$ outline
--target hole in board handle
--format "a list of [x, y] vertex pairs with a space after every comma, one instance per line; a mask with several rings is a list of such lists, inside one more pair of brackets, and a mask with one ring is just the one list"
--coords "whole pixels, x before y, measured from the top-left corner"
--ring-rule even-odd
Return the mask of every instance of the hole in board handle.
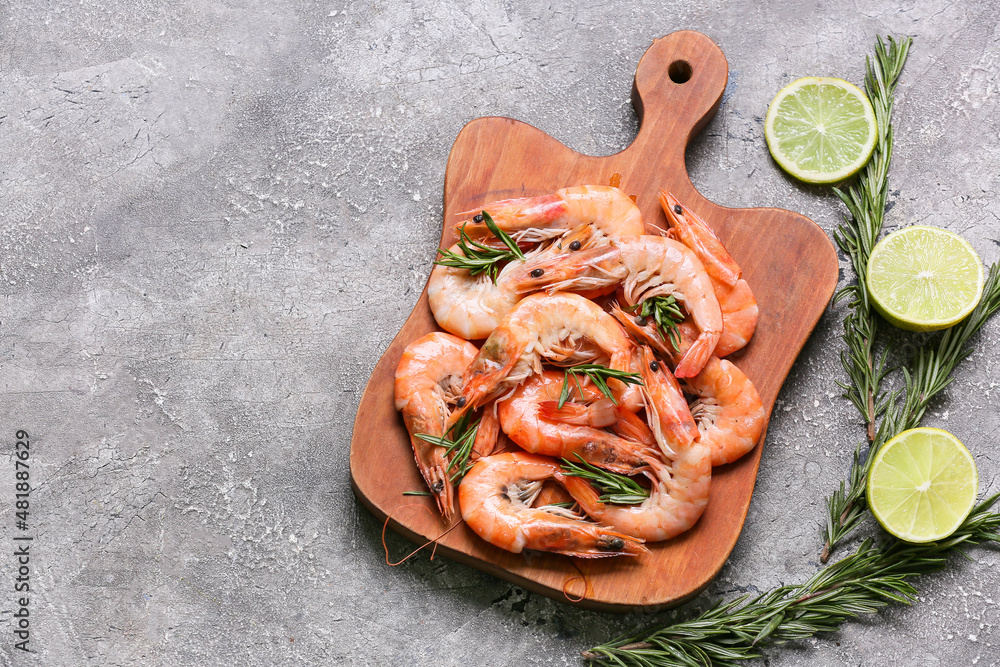
[[674, 83], [681, 84], [686, 83], [692, 77], [692, 69], [689, 63], [683, 60], [678, 60], [673, 62], [669, 65], [668, 72], [669, 77]]

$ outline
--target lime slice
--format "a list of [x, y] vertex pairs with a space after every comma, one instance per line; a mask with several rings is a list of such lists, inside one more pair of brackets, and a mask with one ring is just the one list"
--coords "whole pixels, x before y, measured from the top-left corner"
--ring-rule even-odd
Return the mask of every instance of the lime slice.
[[873, 249], [868, 262], [866, 284], [873, 306], [890, 324], [912, 331], [930, 331], [949, 327], [959, 322], [973, 310], [981, 298], [984, 280], [983, 265], [975, 250], [962, 238], [948, 231], [930, 227], [914, 226], [897, 231], [882, 239]]
[[948, 432], [934, 428], [916, 428], [901, 433], [884, 445], [877, 453], [868, 476], [867, 501], [872, 512], [883, 528], [900, 539], [910, 542], [929, 542], [943, 539], [950, 535], [960, 526], [974, 506], [978, 487], [978, 473], [972, 456], [962, 443]]
[[780, 90], [769, 106], [764, 128], [765, 136], [771, 155], [786, 172], [803, 181], [816, 184], [835, 183], [856, 173], [868, 162], [877, 140], [877, 123], [871, 103], [862, 91], [847, 81], [835, 78], [808, 77], [797, 80]]

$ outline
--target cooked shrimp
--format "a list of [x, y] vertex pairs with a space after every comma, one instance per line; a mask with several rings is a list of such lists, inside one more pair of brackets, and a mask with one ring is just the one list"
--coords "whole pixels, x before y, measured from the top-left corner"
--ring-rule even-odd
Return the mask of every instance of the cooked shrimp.
[[700, 433], [700, 441], [711, 449], [713, 466], [722, 465], [736, 460], [751, 450], [756, 444], [764, 427], [765, 411], [760, 398], [753, 384], [740, 369], [728, 361], [712, 357], [699, 375], [687, 380], [687, 389], [697, 397], [691, 405], [691, 411]]
[[545, 480], [553, 479], [561, 482], [563, 478], [559, 465], [552, 459], [531, 454], [510, 452], [481, 458], [464, 477], [459, 487], [459, 499], [462, 517], [472, 530], [485, 540], [498, 547], [514, 553], [527, 549], [552, 552], [584, 558], [596, 558], [621, 555], [639, 555], [648, 552], [642, 541], [580, 518], [565, 510], [554, 507], [531, 507]]
[[697, 337], [678, 362], [675, 372], [676, 377], [691, 377], [699, 372], [717, 345], [723, 327], [721, 311], [710, 278], [696, 255], [680, 242], [658, 236], [632, 236], [616, 239], [606, 247], [587, 248], [553, 257], [536, 258], [516, 267], [510, 283], [519, 292], [541, 289], [580, 291], [621, 283], [624, 296], [630, 306], [649, 298], [672, 295], [684, 306], [698, 329]]
[[[524, 295], [511, 289], [510, 278], [522, 260], [513, 260], [501, 269], [495, 282], [485, 273], [474, 276], [466, 269], [439, 264], [434, 264], [428, 284], [428, 303], [439, 326], [449, 332], [469, 340], [476, 340], [486, 338], [510, 310]], [[531, 260], [568, 252], [570, 248], [590, 247], [601, 242], [590, 228], [581, 228], [550, 244], [525, 253], [527, 259]], [[494, 237], [477, 241], [482, 245], [498, 244], [502, 248], [507, 247]], [[601, 297], [608, 292], [599, 290], [583, 295], [589, 298]], [[451, 246], [450, 252], [464, 257], [460, 244]]]
[[[645, 465], [644, 457], [651, 454], [647, 446], [589, 426], [550, 421], [541, 415], [540, 406], [545, 401], [556, 402], [562, 390], [565, 374], [555, 371], [547, 371], [531, 377], [517, 388], [509, 397], [498, 402], [498, 413], [502, 429], [513, 441], [528, 452], [576, 460], [576, 454], [591, 464], [616, 472], [628, 474]], [[581, 383], [584, 394], [582, 400], [604, 398], [594, 386]], [[571, 382], [573, 393], [578, 394], [580, 390]]]
[[[663, 381], [670, 385], [670, 391], [661, 393], [663, 400], [658, 407], [660, 418], [651, 430], [624, 405], [613, 403], [610, 399], [600, 398], [588, 404], [573, 402], [567, 402], [560, 408], [555, 400], [542, 401], [538, 404], [539, 412], [544, 418], [570, 424], [597, 427], [611, 427], [625, 438], [653, 446], [659, 443], [680, 443], [685, 446], [700, 435], [698, 427], [677, 381], [670, 371], [664, 368]], [[643, 348], [634, 355], [633, 372], [645, 373], [644, 367], [655, 360], [649, 348]], [[656, 430], [666, 428], [669, 435], [660, 434], [658, 439], [655, 434]], [[673, 451], [663, 451], [667, 456], [672, 455]], [[648, 406], [648, 399], [643, 401]]]
[[646, 349], [648, 364], [643, 374], [645, 386], [643, 390], [648, 399], [648, 417], [663, 451], [673, 451], [670, 463], [666, 464], [657, 457], [650, 457], [647, 463], [650, 469], [644, 473], [651, 483], [651, 494], [641, 505], [619, 506], [602, 503], [596, 490], [582, 478], [567, 478], [565, 484], [567, 489], [588, 515], [622, 533], [649, 541], [657, 541], [669, 539], [691, 528], [702, 514], [708, 501], [711, 479], [711, 454], [708, 447], [696, 439], [687, 444], [664, 437], [670, 433], [669, 425], [661, 422], [671, 411], [663, 408], [678, 400], [677, 391], [667, 379], [665, 368], [653, 358], [652, 352]]
[[[598, 358], [608, 359], [610, 368], [627, 372], [630, 366], [633, 346], [617, 321], [594, 303], [577, 294], [534, 294], [520, 301], [488, 338], [465, 373], [462, 394], [467, 402], [451, 416], [449, 424], [453, 424], [465, 411], [479, 407], [486, 401], [515, 387], [532, 374], [541, 372], [542, 359], [564, 363], [580, 363]], [[617, 401], [628, 400], [628, 393], [639, 394], [615, 378], [607, 381]]]
[[[469, 270], [442, 265], [435, 265], [432, 270], [427, 289], [429, 305], [437, 323], [448, 332], [469, 340], [486, 338], [522, 296], [511, 288], [509, 281], [518, 262], [512, 262], [499, 271], [495, 284], [486, 273], [471, 277]], [[463, 254], [457, 243], [450, 250], [459, 255]]]
[[481, 209], [459, 213], [460, 217], [477, 214], [471, 221], [466, 219], [459, 223], [470, 236], [485, 236], [490, 233], [479, 211], [486, 210], [500, 228], [519, 242], [537, 242], [561, 236], [567, 231], [586, 225], [592, 225], [596, 236], [614, 238], [624, 235], [639, 235], [644, 233], [644, 227], [639, 209], [633, 201], [620, 190], [610, 186], [582, 185], [557, 190], [554, 194], [498, 201], [487, 204]]
[[712, 281], [716, 296], [721, 308], [723, 320], [723, 331], [714, 352], [715, 356], [723, 357], [744, 347], [753, 335], [757, 322], [759, 310], [751, 289], [746, 281], [741, 278], [741, 270], [710, 226], [692, 211], [680, 204], [677, 198], [662, 190], [659, 199], [672, 232], [699, 257]]
[[454, 494], [448, 471], [449, 464], [445, 448], [418, 438], [418, 434], [440, 437], [445, 436], [450, 404], [458, 399], [462, 374], [478, 352], [474, 345], [449, 334], [434, 332], [419, 338], [405, 348], [395, 373], [395, 408], [401, 412], [409, 434], [418, 469], [435, 498], [444, 520], [450, 523], [454, 515]]

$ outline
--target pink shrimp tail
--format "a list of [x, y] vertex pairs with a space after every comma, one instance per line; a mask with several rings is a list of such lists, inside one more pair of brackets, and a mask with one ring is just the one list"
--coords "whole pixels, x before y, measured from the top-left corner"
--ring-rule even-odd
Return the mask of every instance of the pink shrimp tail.
[[491, 455], [495, 450], [498, 443], [500, 428], [499, 420], [494, 406], [487, 405], [483, 412], [476, 434], [473, 445], [472, 458], [476, 460], [483, 457]]
[[600, 496], [591, 484], [582, 478], [574, 476], [564, 476], [561, 480], [564, 487], [581, 507], [585, 513], [592, 517], [604, 509], [604, 505], [600, 500]]
[[699, 374], [712, 355], [717, 344], [720, 335], [703, 332], [679, 360], [674, 371], [674, 377], [683, 378], [693, 377]]
[[560, 408], [557, 401], [549, 401], [538, 402], [539, 414], [543, 417], [550, 420], [569, 424], [582, 425], [592, 425], [589, 411], [587, 406], [579, 403], [567, 402]]
[[612, 427], [616, 434], [622, 437], [642, 444], [650, 448], [657, 447], [654, 434], [647, 424], [638, 416], [627, 411], [622, 411], [620, 420]]

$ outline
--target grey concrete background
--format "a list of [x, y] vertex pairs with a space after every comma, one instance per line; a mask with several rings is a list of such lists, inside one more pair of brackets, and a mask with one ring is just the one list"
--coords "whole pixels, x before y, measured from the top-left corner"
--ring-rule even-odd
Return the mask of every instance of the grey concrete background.
[[[627, 146], [638, 126], [628, 98], [636, 62], [654, 38], [683, 27], [703, 31], [720, 45], [730, 62], [730, 84], [719, 114], [688, 151], [690, 176], [704, 195], [726, 206], [780, 206], [805, 213], [831, 233], [843, 210], [829, 190], [795, 185], [768, 159], [761, 121], [773, 93], [800, 75], [836, 75], [859, 83], [876, 34], [914, 35], [914, 47], [899, 89], [888, 229], [924, 222], [962, 233], [989, 264], [1000, 259], [1000, 26], [1000, 3], [884, 0], [857, 3], [604, 1], [563, 6], [528, 2], [274, 2], [114, 0], [42, 3], [10, 0], [0, 3], [0, 425], [6, 469], [0, 481], [0, 665], [436, 665], [579, 664], [577, 652], [638, 625], [672, 618], [595, 614], [535, 595], [458, 564], [421, 555], [396, 568], [385, 566], [378, 523], [355, 501], [348, 482], [349, 441], [360, 393], [374, 364], [413, 307], [428, 274], [440, 233], [444, 162], [457, 131], [477, 115], [506, 115], [531, 123], [580, 151], [606, 155]], [[804, 580], [817, 570], [825, 499], [845, 474], [860, 432], [857, 417], [838, 391], [841, 307], [827, 312], [788, 380], [770, 426], [753, 503], [739, 543], [717, 581], [681, 614], [737, 594]], [[919, 581], [920, 603], [846, 626], [842, 632], [768, 652], [767, 665], [1000, 665], [1000, 554], [977, 548], [943, 574]], [[998, 491], [1000, 320], [995, 320], [926, 419], [957, 434], [977, 455], [983, 493]], [[31, 656], [13, 649], [13, 433], [19, 428], [32, 434]], [[391, 535], [389, 550], [398, 559], [411, 545]]]

